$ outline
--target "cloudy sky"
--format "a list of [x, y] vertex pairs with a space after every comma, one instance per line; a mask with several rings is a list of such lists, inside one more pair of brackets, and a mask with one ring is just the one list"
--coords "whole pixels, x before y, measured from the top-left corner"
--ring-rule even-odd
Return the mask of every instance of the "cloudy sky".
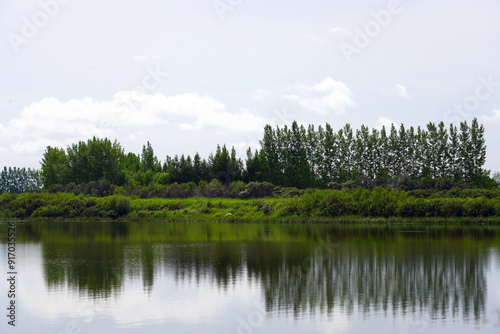
[[429, 0], [353, 1], [321, 0], [302, 1], [220, 0], [106, 0], [25, 0], [0, 2], [0, 147], [1, 165], [37, 167], [46, 145], [62, 146], [94, 136], [116, 138], [126, 150], [138, 153], [149, 139], [161, 161], [167, 155], [200, 153], [204, 158], [220, 144], [234, 145], [242, 156], [247, 146], [257, 147], [264, 124], [283, 125], [296, 120], [305, 124], [330, 124], [337, 129], [347, 123], [356, 128], [363, 124], [372, 128], [391, 123], [422, 126], [429, 122], [470, 122], [475, 116], [486, 126], [487, 150], [487, 169], [500, 171], [500, 144], [497, 139], [500, 127], [500, 46], [498, 42], [500, 1]]

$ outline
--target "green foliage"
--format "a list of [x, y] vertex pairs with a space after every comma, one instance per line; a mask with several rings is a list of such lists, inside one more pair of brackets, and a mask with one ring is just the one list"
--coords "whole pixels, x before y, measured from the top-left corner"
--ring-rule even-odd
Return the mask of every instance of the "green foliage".
[[[244, 197], [264, 196], [260, 194], [248, 194], [253, 190], [230, 187], [231, 182], [244, 181], [249, 184], [262, 184], [266, 182], [280, 188], [281, 196], [287, 197], [302, 193], [293, 189], [319, 188], [342, 189], [355, 189], [359, 187], [371, 189], [376, 186], [390, 187], [401, 190], [428, 189], [449, 190], [454, 187], [479, 187], [489, 189], [497, 187], [499, 183], [483, 168], [486, 157], [486, 147], [484, 137], [484, 127], [474, 119], [470, 125], [463, 121], [458, 128], [451, 124], [448, 130], [442, 121], [438, 124], [428, 123], [425, 128], [407, 128], [402, 124], [397, 128], [393, 123], [389, 129], [370, 129], [363, 125], [358, 129], [353, 129], [348, 123], [336, 132], [328, 123], [315, 129], [314, 125], [302, 126], [295, 121], [289, 126], [278, 127], [265, 126], [260, 150], [247, 150], [246, 167], [237, 156], [234, 147], [230, 150], [224, 145], [218, 145], [214, 154], [210, 154], [207, 160], [201, 158], [197, 152], [193, 158], [188, 155], [166, 157], [163, 166], [155, 154], [150, 142], [143, 146], [141, 154], [125, 153], [118, 142], [95, 138], [69, 145], [68, 149], [47, 147], [41, 162], [40, 175], [44, 188], [53, 192], [65, 191], [100, 196], [112, 194], [114, 185], [145, 198], [156, 197], [187, 196], [185, 191], [177, 186], [169, 189], [156, 186], [217, 181], [225, 187], [214, 184], [194, 190], [195, 195], [210, 196], [238, 196], [241, 191]], [[0, 191], [4, 191], [7, 182], [0, 183]], [[13, 192], [22, 192], [26, 187], [18, 188]], [[88, 189], [82, 189], [83, 184], [90, 185]], [[95, 183], [105, 181], [110, 185]]]
[[371, 192], [369, 196], [363, 205], [364, 207], [363, 214], [367, 216], [381, 216], [385, 217], [394, 216], [396, 212], [398, 203], [406, 199], [406, 193], [401, 191], [393, 190], [388, 189], [376, 186]]
[[271, 184], [267, 182], [260, 183], [256, 182], [251, 182], [249, 183], [248, 183], [243, 191], [239, 193], [239, 197], [244, 198], [256, 198], [269, 197], [273, 195], [273, 192], [275, 187]]
[[24, 168], [8, 167], [10, 168], [4, 167], [0, 174], [0, 194], [8, 192], [17, 194], [29, 191], [37, 190], [41, 189], [42, 184], [41, 181], [41, 175], [40, 171], [29, 169]]
[[346, 190], [309, 190], [293, 197], [264, 197], [257, 199], [225, 199], [221, 195], [229, 195], [228, 189], [217, 180], [213, 180], [209, 183], [204, 182], [179, 185], [178, 184], [163, 186], [159, 190], [151, 187], [142, 188], [142, 191], [154, 194], [168, 189], [173, 192], [205, 192], [205, 196], [218, 199], [194, 198], [190, 196], [183, 198], [179, 195], [167, 198], [141, 198], [137, 196], [114, 195], [105, 197], [92, 197], [67, 193], [33, 193], [13, 194], [7, 193], [0, 195], [0, 217], [6, 218], [35, 219], [120, 219], [186, 219], [190, 220], [219, 219], [227, 220], [252, 219], [278, 219], [298, 217], [309, 219], [321, 218], [325, 219], [346, 216], [422, 218], [443, 217], [451, 217], [455, 218], [466, 217], [475, 218], [500, 216], [500, 191], [480, 190], [474, 192], [469, 189], [461, 190], [439, 191], [435, 190], [427, 196], [415, 197], [404, 191], [379, 187], [369, 190], [360, 187]]

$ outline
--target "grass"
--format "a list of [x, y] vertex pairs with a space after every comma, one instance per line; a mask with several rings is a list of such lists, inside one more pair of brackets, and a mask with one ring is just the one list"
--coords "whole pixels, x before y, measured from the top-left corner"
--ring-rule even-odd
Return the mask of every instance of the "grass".
[[204, 221], [231, 222], [340, 223], [383, 224], [387, 223], [424, 224], [500, 224], [500, 198], [414, 198], [403, 192], [380, 189], [371, 191], [359, 189], [351, 191], [322, 190], [290, 198], [270, 197], [255, 199], [193, 197], [178, 199], [152, 198], [144, 199], [119, 195], [103, 197], [78, 196], [71, 193], [26, 193], [17, 195], [7, 194], [0, 195], [0, 220], [59, 221]]

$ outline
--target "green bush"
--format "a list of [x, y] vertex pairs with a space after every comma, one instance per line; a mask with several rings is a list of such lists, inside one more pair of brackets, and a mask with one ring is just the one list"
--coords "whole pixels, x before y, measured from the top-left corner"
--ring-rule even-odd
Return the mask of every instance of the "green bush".
[[48, 218], [63, 217], [68, 215], [68, 212], [65, 210], [60, 206], [50, 205], [46, 205], [48, 206], [44, 206], [40, 207], [34, 211], [31, 215], [31, 217], [39, 217]]
[[443, 202], [443, 199], [437, 198], [438, 199], [434, 198], [433, 199], [429, 199], [426, 203], [425, 208], [426, 216], [431, 217], [437, 217], [442, 215], [442, 210], [441, 210]]
[[464, 205], [464, 215], [471, 217], [480, 217], [478, 216], [486, 217], [491, 216], [495, 214], [495, 208], [492, 202], [483, 197], [478, 198], [469, 198], [465, 200]]
[[384, 188], [377, 186], [371, 191], [369, 198], [366, 199], [365, 203], [362, 203], [363, 215], [368, 216], [388, 217], [396, 215], [397, 206], [400, 201], [406, 199], [406, 193], [401, 191]]
[[246, 186], [245, 190], [239, 193], [239, 197], [244, 198], [258, 198], [269, 197], [273, 195], [273, 192], [275, 187], [271, 183], [265, 182], [261, 183], [255, 182], [251, 182], [246, 185]]
[[397, 215], [403, 217], [424, 217], [426, 214], [426, 200], [421, 198], [415, 198], [409, 197], [400, 203], [397, 209]]
[[320, 202], [319, 216], [333, 217], [354, 214], [355, 212], [352, 199], [346, 192], [334, 190], [328, 193], [330, 194]]
[[266, 216], [271, 214], [273, 210], [274, 204], [270, 203], [265, 203], [260, 209]]
[[451, 199], [447, 198], [449, 199], [444, 199], [442, 200], [441, 209], [441, 214], [437, 214], [440, 216], [449, 217], [462, 217], [464, 212], [463, 201], [459, 199]]
[[131, 210], [130, 199], [125, 197], [120, 197], [122, 196], [118, 197], [117, 196], [115, 203], [115, 210], [118, 216], [122, 216], [128, 214]]
[[205, 196], [210, 198], [219, 197], [223, 197], [225, 196], [227, 192], [226, 188], [222, 185], [220, 181], [214, 179], [209, 182], [211, 183], [206, 184], [203, 190], [204, 197]]
[[85, 209], [82, 213], [82, 216], [85, 217], [99, 217], [101, 216], [101, 212], [100, 208], [96, 205], [96, 206], [89, 207]]

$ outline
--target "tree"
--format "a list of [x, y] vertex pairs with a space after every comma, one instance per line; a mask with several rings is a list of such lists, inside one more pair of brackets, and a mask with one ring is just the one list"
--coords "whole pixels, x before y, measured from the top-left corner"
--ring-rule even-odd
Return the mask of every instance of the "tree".
[[260, 159], [260, 164], [262, 172], [266, 181], [268, 181], [276, 185], [284, 185], [283, 178], [284, 180], [283, 169], [283, 141], [282, 130], [278, 127], [274, 131], [270, 125], [266, 125], [264, 128], [264, 133], [263, 138], [260, 142], [261, 146], [262, 159]]
[[321, 161], [319, 170], [320, 178], [324, 184], [328, 184], [330, 182], [337, 181], [339, 178], [339, 153], [337, 137], [336, 133], [334, 133], [332, 128], [327, 122], [325, 125], [325, 129], [322, 143], [318, 146], [322, 147], [322, 151], [323, 157]]
[[42, 189], [41, 175], [40, 171], [27, 168], [5, 167], [0, 173], [0, 194], [6, 192], [18, 194], [28, 191]]
[[216, 179], [224, 184], [229, 184], [233, 177], [231, 168], [230, 163], [231, 158], [225, 144], [224, 144], [222, 148], [217, 144], [217, 149], [215, 155], [211, 157], [210, 161], [211, 169], [211, 173], [210, 175], [212, 179]]
[[55, 184], [65, 184], [67, 181], [67, 175], [69, 172], [68, 167], [68, 158], [65, 152], [61, 147], [61, 149], [49, 146], [47, 146], [42, 159], [41, 164], [41, 177], [44, 188], [48, 188]]
[[143, 171], [151, 171], [156, 172], [160, 171], [160, 164], [149, 141], [147, 141], [147, 145], [143, 145], [143, 147], [141, 157], [141, 167]]
[[339, 172], [338, 182], [345, 182], [351, 180], [353, 175], [353, 163], [354, 141], [352, 127], [351, 129], [350, 124], [346, 124], [343, 128], [338, 131], [338, 141], [339, 153], [341, 158], [337, 160], [337, 168]]
[[296, 121], [294, 121], [290, 130], [285, 133], [286, 137], [287, 149], [285, 152], [286, 159], [285, 168], [285, 174], [287, 178], [287, 185], [300, 188], [304, 188], [311, 185], [312, 177], [307, 159], [307, 152], [305, 143], [305, 139]]
[[460, 180], [462, 175], [461, 170], [459, 164], [459, 140], [457, 127], [450, 123], [449, 133], [448, 152], [448, 158], [449, 174], [454, 180], [456, 183]]
[[458, 137], [459, 141], [458, 158], [458, 164], [461, 174], [460, 179], [464, 180], [468, 182], [472, 181], [473, 177], [473, 170], [472, 155], [471, 151], [472, 149], [471, 140], [470, 129], [466, 121], [460, 123], [460, 133]]
[[474, 118], [471, 124], [470, 131], [470, 156], [471, 162], [470, 169], [471, 180], [475, 182], [479, 182], [482, 177], [487, 175], [485, 170], [482, 168], [485, 163], [486, 159], [486, 146], [484, 136], [484, 125], [479, 126], [476, 118]]

